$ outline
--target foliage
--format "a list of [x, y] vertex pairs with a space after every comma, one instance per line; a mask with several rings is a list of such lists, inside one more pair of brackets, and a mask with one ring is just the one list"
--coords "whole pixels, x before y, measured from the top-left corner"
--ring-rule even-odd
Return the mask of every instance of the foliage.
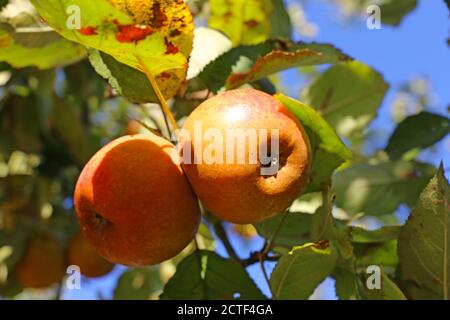
[[[78, 229], [73, 206], [74, 185], [82, 167], [101, 146], [117, 137], [130, 133], [151, 131], [168, 136], [166, 120], [156, 103], [160, 102], [159, 89], [179, 123], [207, 97], [225, 90], [251, 86], [274, 95], [303, 125], [310, 142], [311, 176], [304, 191], [287, 212], [253, 226], [246, 226], [239, 233], [265, 238], [265, 247], [247, 257], [235, 251], [229, 240], [229, 226], [206, 213], [194, 244], [187, 247], [180, 255], [158, 266], [126, 269], [119, 277], [113, 299], [307, 299], [328, 276], [335, 280], [336, 296], [344, 299], [448, 299], [450, 263], [449, 208], [450, 191], [443, 166], [438, 169], [418, 158], [421, 151], [431, 147], [448, 135], [450, 120], [447, 115], [426, 111], [410, 115], [397, 125], [384, 147], [371, 155], [363, 152], [361, 146], [371, 141], [366, 129], [376, 117], [390, 87], [382, 74], [356, 57], [352, 58], [331, 44], [295, 42], [290, 12], [283, 0], [267, 0], [151, 1], [125, 9], [120, 0], [16, 0], [0, 0], [0, 298], [16, 298], [29, 291], [19, 285], [14, 268], [20, 260], [30, 238], [37, 234], [52, 235], [66, 248], [71, 235]], [[189, 64], [198, 59], [191, 49], [212, 46], [212, 37], [194, 37], [194, 22], [198, 20], [225, 34], [229, 43], [212, 57], [200, 56], [203, 63], [188, 79]], [[386, 0], [382, 2], [383, 23], [395, 26], [416, 7], [417, 1]], [[303, 86], [300, 101], [283, 93], [279, 72], [299, 69], [310, 81]], [[275, 265], [273, 272], [265, 275], [273, 296], [266, 297], [252, 278], [247, 267], [259, 263], [264, 271], [268, 261]], [[381, 288], [371, 291], [367, 286], [367, 266], [381, 266]], [[360, 14], [367, 6], [367, 1], [332, 0], [350, 12]], [[82, 12], [80, 28], [71, 29], [66, 26], [72, 16], [66, 9], [71, 4], [77, 4]], [[396, 215], [399, 206], [412, 212], [403, 226]], [[222, 241], [229, 255], [225, 258], [214, 251], [216, 241]], [[377, 220], [381, 227], [374, 231], [366, 221]]]

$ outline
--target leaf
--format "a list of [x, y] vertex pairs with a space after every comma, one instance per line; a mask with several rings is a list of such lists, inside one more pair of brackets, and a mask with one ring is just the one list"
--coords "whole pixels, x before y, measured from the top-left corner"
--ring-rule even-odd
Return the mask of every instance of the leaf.
[[321, 185], [329, 180], [334, 170], [347, 160], [349, 160], [352, 156], [351, 152], [348, 150], [334, 131], [328, 124], [315, 110], [299, 101], [280, 94], [274, 96], [297, 117], [305, 129], [309, 138], [311, 145], [311, 157], [312, 161], [310, 182], [306, 188], [305, 193], [317, 191], [321, 190]]
[[264, 295], [259, 290], [239, 263], [228, 259], [223, 258], [211, 251], [200, 250], [183, 259], [177, 267], [177, 271], [167, 284], [160, 298], [164, 300], [197, 300], [201, 299], [224, 300], [239, 299], [250, 300], [265, 299]]
[[404, 17], [412, 11], [417, 7], [417, 0], [387, 0], [380, 4], [382, 23], [390, 25], [397, 26], [400, 24]]
[[353, 243], [354, 253], [357, 259], [357, 267], [366, 267], [372, 265], [377, 265], [393, 269], [397, 267], [398, 263], [397, 244], [397, 240], [390, 240], [385, 242], [373, 243]]
[[358, 243], [376, 243], [383, 242], [391, 240], [395, 240], [398, 238], [400, 231], [400, 226], [385, 226], [375, 230], [368, 230], [358, 227], [351, 227], [351, 242]]
[[398, 246], [400, 260], [399, 271], [406, 295], [413, 299], [449, 299], [450, 281], [450, 265], [449, 261], [450, 251], [450, 238], [449, 234], [450, 224], [450, 186], [444, 175], [442, 164], [436, 174], [422, 192], [406, 223], [402, 228], [400, 235]]
[[374, 165], [366, 163], [357, 164], [336, 173], [333, 179], [333, 186], [336, 193], [336, 205], [350, 214], [355, 214], [363, 212], [368, 215], [380, 216], [393, 213], [398, 207], [402, 203], [412, 206], [420, 193], [429, 180], [433, 176], [434, 167], [429, 165], [416, 162], [396, 161], [398, 162], [387, 162]]
[[151, 298], [160, 290], [162, 289], [162, 284], [160, 279], [159, 268], [151, 267], [145, 268], [138, 268], [125, 271], [118, 280], [117, 285], [114, 291], [114, 300], [147, 300]]
[[83, 47], [62, 38], [52, 31], [44, 31], [37, 29], [36, 31], [18, 32], [7, 28], [4, 24], [0, 24], [0, 61], [6, 62], [16, 68], [22, 68], [30, 66], [34, 66], [43, 69], [47, 69], [65, 66], [76, 62], [84, 58], [86, 53]]
[[346, 261], [338, 261], [337, 265], [332, 274], [332, 276], [335, 280], [335, 288], [337, 297], [341, 300], [360, 300], [365, 298], [365, 294], [363, 292], [363, 286], [355, 268], [354, 258]]
[[389, 155], [391, 159], [398, 159], [405, 153], [414, 149], [424, 149], [434, 144], [450, 133], [450, 119], [446, 117], [426, 112], [422, 112], [418, 114], [408, 117], [399, 124], [390, 138], [386, 151]]
[[255, 225], [259, 235], [260, 235], [266, 239], [271, 239], [278, 228], [280, 222], [283, 218], [283, 215], [287, 215], [282, 227], [279, 231], [275, 241], [275, 245], [286, 247], [290, 249], [294, 246], [301, 245], [309, 241], [310, 241], [309, 232], [311, 224], [312, 216], [311, 214], [292, 212], [286, 212], [278, 215], [273, 218], [264, 221]]
[[189, 66], [187, 78], [192, 79], [198, 76], [200, 73], [207, 65], [232, 48], [232, 43], [226, 36], [216, 30], [204, 27], [199, 27], [194, 30], [194, 41], [193, 50], [189, 62]]
[[416, 8], [417, 4], [417, 0], [383, 0], [379, 1], [367, 0], [334, 0], [340, 3], [346, 8], [355, 9], [361, 14], [366, 16], [368, 13], [373, 14], [373, 12], [367, 12], [368, 7], [375, 4], [379, 6], [381, 13], [381, 23], [394, 26], [398, 26], [406, 15]]
[[372, 288], [374, 289], [368, 289], [365, 285], [364, 287], [366, 295], [369, 300], [407, 300], [403, 293], [393, 281], [389, 277], [385, 272], [383, 268], [381, 268], [381, 289]]
[[342, 259], [350, 259], [353, 255], [353, 248], [349, 241], [349, 237], [348, 230], [344, 229], [338, 229], [335, 223], [332, 213], [335, 195], [331, 192], [329, 186], [323, 188], [322, 195], [322, 206], [317, 209], [313, 216], [311, 228], [311, 239], [315, 242], [325, 240], [332, 241]]
[[311, 65], [334, 63], [341, 61], [348, 61], [350, 58], [339, 50], [328, 44], [314, 44], [296, 43], [272, 40], [260, 44], [236, 47], [227, 52], [209, 64], [199, 76], [205, 85], [213, 92], [217, 92], [225, 86], [230, 89], [261, 79], [271, 74], [295, 67]]
[[8, 0], [0, 0], [0, 10], [1, 10], [8, 4]]
[[[94, 49], [89, 49], [89, 60], [96, 71], [99, 74], [104, 78], [108, 80], [109, 84], [122, 96], [135, 103], [141, 103], [158, 102], [157, 98], [145, 74], [139, 71], [117, 61], [111, 56]], [[167, 99], [175, 95], [178, 89], [178, 86], [182, 79], [173, 80], [174, 73], [169, 75], [168, 85], [164, 84], [166, 79], [161, 75], [156, 78], [160, 88], [163, 90], [163, 95]]]
[[348, 59], [348, 58], [332, 47], [324, 45], [311, 44], [313, 45], [295, 45], [290, 48], [289, 51], [275, 50], [257, 59], [250, 69], [235, 71], [228, 77], [226, 84], [227, 89], [231, 89], [239, 87], [246, 83], [250, 83], [263, 78], [271, 74], [277, 73], [284, 70], [302, 66], [308, 66], [331, 63], [336, 63]]
[[273, 8], [270, 14], [270, 25], [272, 29], [270, 37], [275, 38], [282, 37], [280, 38], [290, 39], [292, 34], [292, 22], [283, 0], [272, 0], [272, 6]]
[[336, 131], [340, 135], [349, 137], [357, 131], [365, 130], [367, 126], [374, 118], [379, 107], [380, 107], [388, 88], [387, 84], [379, 73], [372, 69], [368, 66], [356, 61], [343, 64], [337, 64], [331, 67], [324, 73], [318, 77], [314, 83], [307, 88], [303, 94], [304, 101], [318, 110], [321, 114]]
[[311, 233], [311, 237], [312, 241], [316, 242], [320, 240], [334, 240], [335, 236], [334, 223], [333, 219], [332, 212], [334, 201], [334, 193], [330, 192], [329, 188], [325, 188], [325, 189], [322, 193], [322, 206], [317, 209], [313, 216], [312, 220]]
[[65, 143], [68, 152], [76, 159], [78, 164], [82, 165], [86, 164], [89, 159], [96, 151], [99, 147], [99, 144], [86, 129], [82, 124], [79, 106], [55, 96], [54, 98], [53, 119], [53, 125], [56, 131]]
[[270, 16], [272, 9], [272, 0], [210, 0], [210, 10], [211, 12], [208, 24], [211, 28], [221, 31], [230, 38], [234, 45], [245, 44], [256, 44], [267, 40], [271, 33]]
[[[68, 15], [67, 11], [73, 3], [71, 0], [31, 0], [46, 22], [65, 38], [104, 52], [120, 62], [143, 72], [145, 68], [155, 76], [171, 77], [173, 81], [180, 78], [184, 79], [187, 69], [188, 58], [192, 50], [193, 34], [194, 27], [191, 14], [186, 4], [182, 0], [146, 1], [125, 2], [121, 0], [79, 0], [76, 4], [81, 14], [81, 25], [77, 30], [76, 26], [67, 27], [76, 18], [76, 14]], [[178, 86], [182, 83], [171, 83], [169, 85]], [[140, 61], [145, 61], [145, 66], [142, 66]]]
[[302, 300], [307, 299], [313, 292], [316, 287], [332, 272], [336, 264], [337, 255], [336, 251], [328, 241], [324, 241], [319, 243], [311, 243], [298, 247], [294, 247], [290, 253], [281, 257], [276, 266], [270, 278], [270, 284], [275, 298], [283, 300], [293, 300], [291, 299]]

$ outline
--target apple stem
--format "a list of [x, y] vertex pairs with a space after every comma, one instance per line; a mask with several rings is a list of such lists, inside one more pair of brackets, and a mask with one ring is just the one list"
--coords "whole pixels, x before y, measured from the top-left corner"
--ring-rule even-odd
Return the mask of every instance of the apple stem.
[[142, 69], [149, 81], [155, 93], [163, 112], [165, 116], [166, 125], [170, 134], [172, 132], [168, 123], [167, 124], [167, 116], [171, 123], [174, 130], [179, 129], [178, 125], [166, 101], [164, 96], [161, 91], [153, 74], [147, 67], [144, 61], [139, 55], [135, 55], [135, 56], [139, 63]]

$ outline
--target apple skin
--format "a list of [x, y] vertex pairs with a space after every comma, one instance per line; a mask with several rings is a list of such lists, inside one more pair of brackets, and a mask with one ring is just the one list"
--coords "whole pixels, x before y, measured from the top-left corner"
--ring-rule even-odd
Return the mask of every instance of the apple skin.
[[154, 134], [121, 137], [110, 143], [97, 152], [84, 168], [78, 180], [75, 191], [75, 207], [83, 234], [104, 258], [111, 262], [130, 266], [153, 265], [175, 256], [193, 240], [200, 222], [200, 212], [197, 199], [190, 186], [180, 166], [173, 158], [173, 144]]
[[66, 266], [64, 254], [61, 246], [56, 240], [50, 237], [42, 235], [39, 235], [32, 238], [29, 242], [23, 256], [16, 266], [15, 269], [15, 274], [20, 284], [23, 288], [29, 288], [40, 289], [50, 287], [50, 286], [60, 282], [65, 274]]
[[92, 278], [100, 277], [105, 275], [109, 273], [114, 268], [114, 264], [106, 260], [98, 254], [94, 247], [92, 247], [86, 239], [81, 232], [77, 232], [70, 240], [67, 252], [67, 260], [69, 265], [75, 265], [79, 267], [81, 274], [87, 277]]
[[[188, 145], [192, 148], [192, 154], [202, 153], [212, 141], [203, 139], [201, 151], [196, 150], [195, 131], [195, 124], [201, 122], [203, 133], [210, 129], [220, 130], [225, 138], [227, 129], [256, 129], [279, 130], [279, 152], [280, 169], [276, 175], [268, 176], [261, 176], [261, 163], [250, 163], [248, 157], [244, 164], [193, 163], [193, 157], [187, 164], [185, 160], [182, 167], [200, 200], [207, 209], [219, 218], [238, 224], [247, 224], [260, 222], [286, 210], [298, 196], [309, 177], [309, 141], [301, 124], [280, 102], [270, 95], [254, 89], [239, 89], [225, 92], [209, 99], [196, 108], [184, 123], [183, 131], [188, 132], [188, 137], [180, 136], [181, 147]], [[248, 153], [249, 143], [247, 139], [244, 147]], [[228, 144], [224, 141], [224, 149], [230, 148]]]

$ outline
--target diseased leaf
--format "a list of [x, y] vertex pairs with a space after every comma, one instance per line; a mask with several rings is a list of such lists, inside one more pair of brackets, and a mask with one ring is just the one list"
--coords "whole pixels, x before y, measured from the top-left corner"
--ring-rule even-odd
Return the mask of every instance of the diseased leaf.
[[405, 153], [414, 149], [424, 149], [434, 144], [450, 133], [450, 119], [443, 116], [426, 112], [422, 112], [418, 114], [408, 117], [398, 125], [396, 129], [390, 138], [386, 151], [389, 155], [391, 159], [398, 159]]
[[272, 0], [210, 0], [211, 15], [209, 21], [209, 26], [222, 32], [228, 36], [232, 41], [234, 45], [245, 44], [243, 45], [260, 43], [268, 39], [269, 35], [271, 34], [270, 15], [272, 11]]
[[326, 44], [315, 44], [295, 43], [280, 41], [270, 40], [260, 44], [236, 47], [227, 52], [209, 64], [199, 76], [202, 81], [211, 91], [216, 92], [225, 86], [229, 89], [238, 87], [246, 83], [253, 82], [269, 75], [275, 73], [294, 67], [336, 63], [351, 59], [333, 46]]
[[30, 66], [34, 66], [43, 69], [47, 69], [65, 66], [76, 62], [84, 58], [86, 53], [83, 47], [72, 42], [66, 40], [59, 36], [55, 32], [36, 29], [36, 31], [18, 32], [3, 24], [0, 24], [0, 61], [6, 62], [16, 68], [22, 68]]
[[229, 89], [236, 88], [246, 83], [250, 83], [263, 78], [269, 75], [291, 68], [303, 66], [307, 66], [330, 63], [336, 63], [348, 59], [348, 58], [335, 49], [326, 45], [321, 45], [314, 44], [310, 45], [295, 45], [290, 48], [289, 51], [275, 50], [257, 59], [256, 61], [249, 70], [234, 70], [232, 74], [227, 78], [226, 87]]
[[226, 300], [237, 299], [251, 300], [256, 299], [266, 299], [250, 278], [243, 267], [237, 262], [223, 258], [211, 251], [206, 251], [202, 250], [193, 253], [178, 264], [177, 271], [167, 284], [160, 298], [166, 300], [185, 300], [208, 299]]
[[449, 261], [450, 251], [450, 186], [444, 175], [442, 164], [436, 174], [422, 192], [406, 223], [402, 228], [399, 239], [398, 248], [400, 260], [399, 273], [403, 288], [408, 298], [417, 299], [439, 299], [448, 300], [450, 289], [450, 265]]
[[68, 39], [104, 52], [124, 64], [141, 71], [147, 69], [154, 77], [172, 78], [165, 84], [179, 88], [181, 82], [175, 80], [184, 79], [186, 75], [188, 58], [192, 49], [194, 27], [191, 14], [183, 0], [165, 0], [139, 1], [129, 2], [121, 0], [79, 0], [76, 4], [79, 8], [81, 23], [80, 29], [75, 25], [68, 29], [68, 25], [76, 17], [68, 15], [67, 10], [74, 3], [70, 0], [32, 0], [39, 13], [51, 27]]
[[281, 257], [272, 273], [270, 280], [271, 289], [275, 297], [282, 300], [305, 300], [312, 294], [314, 290], [333, 270], [336, 264], [337, 253], [334, 247], [327, 241], [323, 241], [318, 243], [311, 243], [298, 247], [294, 247], [291, 252]]
[[313, 84], [304, 91], [303, 96], [304, 101], [319, 111], [322, 116], [335, 128], [338, 134], [342, 136], [349, 137], [357, 131], [361, 131], [366, 129], [368, 124], [373, 120], [379, 107], [380, 107], [388, 88], [388, 85], [380, 74], [369, 67], [357, 61], [353, 61], [345, 64], [337, 64], [329, 68], [326, 72], [319, 76]]
[[311, 156], [312, 160], [310, 181], [304, 193], [312, 192], [321, 190], [321, 185], [325, 182], [329, 180], [334, 170], [347, 160], [349, 160], [352, 156], [351, 152], [348, 150], [334, 131], [328, 124], [315, 110], [299, 101], [280, 94], [274, 96], [295, 115], [300, 121], [305, 129], [310, 140], [311, 148]]
[[430, 165], [414, 162], [399, 161], [397, 162], [389, 162], [373, 165], [365, 163], [355, 165], [336, 173], [333, 179], [333, 186], [336, 193], [336, 205], [351, 214], [355, 214], [363, 212], [368, 215], [380, 216], [392, 213], [397, 209], [400, 204], [414, 205], [416, 199], [433, 174], [434, 168]]

